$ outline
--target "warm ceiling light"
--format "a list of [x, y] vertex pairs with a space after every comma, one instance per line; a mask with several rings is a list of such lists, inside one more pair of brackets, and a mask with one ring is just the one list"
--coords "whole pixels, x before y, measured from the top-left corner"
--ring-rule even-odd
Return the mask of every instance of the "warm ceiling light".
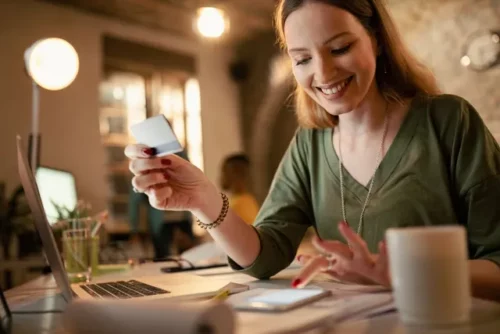
[[203, 7], [198, 10], [197, 27], [200, 34], [205, 37], [214, 38], [218, 38], [225, 32], [226, 28], [226, 19], [223, 11], [219, 9], [211, 7]]
[[65, 88], [71, 84], [76, 77], [79, 69], [79, 61], [77, 52], [71, 44], [64, 40], [59, 38], [48, 38], [37, 41], [25, 51], [25, 60], [26, 68], [31, 78], [41, 87], [48, 90], [60, 90]]

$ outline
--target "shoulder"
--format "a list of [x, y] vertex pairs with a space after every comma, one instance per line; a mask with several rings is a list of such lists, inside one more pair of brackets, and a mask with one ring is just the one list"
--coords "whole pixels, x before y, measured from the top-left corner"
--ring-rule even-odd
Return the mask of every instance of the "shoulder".
[[428, 108], [429, 112], [433, 118], [450, 121], [450, 119], [461, 120], [468, 119], [471, 117], [480, 118], [477, 112], [470, 102], [463, 98], [459, 96], [450, 94], [444, 94], [440, 95], [427, 97], [428, 101]]
[[252, 194], [248, 193], [246, 193], [241, 196], [240, 201], [242, 203], [246, 206], [251, 207], [255, 207], [257, 206], [257, 202], [255, 198]]
[[296, 145], [300, 147], [300, 149], [306, 152], [309, 152], [315, 147], [322, 145], [323, 141], [328, 134], [331, 133], [331, 129], [318, 129], [298, 128], [295, 134], [294, 141]]
[[441, 95], [427, 97], [427, 109], [428, 115], [437, 131], [442, 133], [450, 131], [459, 132], [477, 129], [483, 129], [486, 127], [480, 115], [470, 102], [462, 97], [450, 94], [443, 94]]
[[324, 130], [316, 129], [309, 129], [298, 127], [292, 139], [288, 148], [283, 157], [276, 173], [276, 178], [275, 179], [283, 176], [290, 179], [297, 180], [304, 180], [309, 177], [309, 171], [318, 154], [323, 146], [323, 141], [322, 141]]

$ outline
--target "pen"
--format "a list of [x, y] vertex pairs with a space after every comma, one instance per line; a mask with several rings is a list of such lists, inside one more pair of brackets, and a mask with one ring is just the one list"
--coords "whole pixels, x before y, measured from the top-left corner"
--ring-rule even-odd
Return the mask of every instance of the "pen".
[[230, 290], [226, 289], [220, 291], [212, 298], [210, 299], [213, 301], [222, 301], [226, 300], [229, 296], [230, 294]]

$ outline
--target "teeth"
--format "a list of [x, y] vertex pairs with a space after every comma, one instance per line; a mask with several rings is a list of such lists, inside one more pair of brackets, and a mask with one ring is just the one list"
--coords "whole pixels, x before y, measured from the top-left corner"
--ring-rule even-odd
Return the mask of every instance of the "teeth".
[[321, 90], [324, 94], [328, 95], [335, 94], [341, 91], [347, 84], [348, 80], [346, 80], [334, 87], [325, 89], [321, 88]]

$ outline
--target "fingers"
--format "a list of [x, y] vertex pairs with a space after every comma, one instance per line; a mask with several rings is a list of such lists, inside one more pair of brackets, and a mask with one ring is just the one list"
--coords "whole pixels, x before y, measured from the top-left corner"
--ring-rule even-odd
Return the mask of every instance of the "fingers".
[[329, 261], [323, 256], [317, 256], [310, 258], [304, 267], [292, 282], [292, 286], [295, 288], [301, 288], [308, 284], [309, 281], [317, 274], [323, 271], [328, 268]]
[[140, 144], [134, 144], [132, 145], [128, 145], [125, 149], [125, 154], [128, 158], [132, 159], [143, 158], [149, 158], [155, 155], [156, 154], [156, 150], [147, 146]]
[[132, 183], [133, 187], [139, 192], [144, 192], [153, 186], [166, 184], [169, 177], [166, 172], [154, 172], [152, 173], [145, 174], [133, 176]]
[[297, 256], [296, 259], [299, 264], [303, 266], [306, 265], [309, 260], [313, 257], [314, 257], [313, 255], [301, 254]]
[[146, 173], [148, 171], [155, 170], [159, 169], [160, 170], [165, 168], [171, 165], [172, 163], [171, 159], [165, 158], [156, 158], [146, 159], [143, 158], [139, 159], [132, 159], [129, 163], [129, 169], [134, 175], [138, 175]]
[[384, 241], [380, 241], [378, 245], [379, 253], [379, 255], [377, 261], [377, 265], [387, 267], [388, 265], [388, 257], [386, 245]]
[[352, 251], [348, 246], [343, 243], [339, 241], [326, 241], [321, 239], [314, 235], [312, 242], [315, 248], [322, 253], [331, 254], [335, 254], [342, 258], [348, 260], [352, 259], [353, 255]]
[[338, 225], [339, 231], [346, 240], [353, 253], [354, 256], [359, 257], [369, 263], [374, 263], [371, 257], [366, 243], [364, 239], [363, 239], [348, 226], [346, 222], [342, 222]]
[[379, 255], [376, 262], [376, 269], [380, 278], [378, 282], [378, 283], [388, 287], [391, 287], [391, 282], [389, 269], [388, 256], [386, 244], [384, 241], [380, 241], [382, 242], [379, 242]]
[[171, 187], [167, 186], [156, 186], [152, 188], [151, 188], [146, 192], [148, 196], [150, 205], [157, 209], [163, 209], [167, 207], [167, 203], [168, 199], [172, 196], [173, 191]]

